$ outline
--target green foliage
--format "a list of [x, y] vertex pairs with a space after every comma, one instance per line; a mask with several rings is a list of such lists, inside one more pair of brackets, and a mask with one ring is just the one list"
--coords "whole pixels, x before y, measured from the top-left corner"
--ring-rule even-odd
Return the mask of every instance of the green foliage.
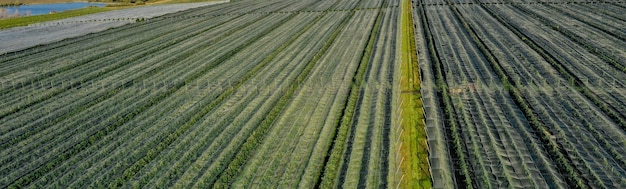
[[[214, 188], [225, 188], [229, 186], [233, 178], [237, 176], [255, 149], [263, 140], [265, 135], [269, 130], [274, 121], [283, 110], [295, 92], [296, 90], [308, 75], [315, 64], [313, 62], [317, 62], [318, 59], [316, 59], [308, 64], [300, 75], [296, 78], [296, 82], [291, 85], [283, 96], [274, 107], [265, 119], [261, 123], [260, 125], [245, 142], [239, 152], [236, 156], [234, 161], [230, 163], [224, 172], [220, 173], [221, 175], [215, 184]], [[244, 78], [237, 86], [239, 86], [256, 74], [262, 68], [273, 60], [276, 56], [278, 54], [287, 48], [291, 43], [297, 39], [322, 18], [326, 14], [322, 14], [291, 38], [288, 42], [283, 44], [275, 51], [267, 57], [248, 74]]]
[[30, 24], [56, 20], [67, 18], [84, 15], [107, 11], [110, 10], [105, 8], [99, 7], [88, 7], [83, 9], [71, 10], [53, 14], [39, 15], [23, 17], [3, 19], [0, 20], [0, 29], [22, 26], [26, 26]]
[[[41, 162], [33, 162], [17, 153], [10, 153], [18, 159], [2, 158], [13, 166], [17, 166], [19, 161], [28, 163], [26, 167], [9, 174], [7, 187], [100, 188], [171, 186], [186, 179], [191, 179], [186, 185], [228, 187], [237, 177], [278, 119], [296, 95], [300, 95], [301, 86], [323, 61], [333, 45], [337, 44], [347, 25], [365, 18], [352, 19], [344, 13], [335, 15], [314, 13], [282, 13], [269, 15], [277, 19], [256, 19], [255, 15], [228, 15], [219, 17], [223, 22], [197, 21], [202, 19], [190, 18], [189, 27], [171, 27], [171, 21], [178, 18], [157, 19], [39, 46], [1, 56], [4, 64], [20, 65], [15, 70], [28, 69], [25, 64], [43, 67], [54, 65], [41, 73], [27, 77], [17, 85], [7, 84], [9, 90], [0, 91], [3, 95], [26, 91], [48, 81], [55, 88], [31, 95], [3, 109], [0, 116], [7, 117], [40, 110], [31, 107], [47, 109], [50, 101], [64, 103], [48, 110], [49, 117], [28, 118], [34, 127], [16, 129], [15, 137], [3, 144], [14, 149], [17, 143], [26, 144], [28, 153], [42, 153]], [[227, 107], [225, 101], [239, 98], [239, 88], [249, 83], [248, 79], [264, 76], [270, 81], [283, 74], [266, 75], [262, 70], [273, 65], [284, 51], [295, 58], [304, 57], [303, 64], [293, 61], [288, 64], [293, 67], [280, 87], [286, 89], [272, 95], [272, 102], [264, 102], [262, 114], [254, 114], [254, 123], [220, 111], [218, 115], [213, 114], [217, 107]], [[224, 91], [210, 91], [208, 95], [187, 93], [185, 86], [203, 79], [215, 79], [208, 77], [223, 66], [241, 65], [246, 67], [232, 76], [234, 87], [229, 84]], [[254, 63], [238, 61], [245, 56], [251, 57], [245, 52], [260, 41], [269, 41], [267, 35], [272, 32], [293, 39], [282, 45], [270, 45], [280, 50], [255, 55]], [[298, 33], [282, 23], [297, 23], [292, 17], [300, 14], [312, 15], [329, 20], [338, 18], [332, 25], [316, 20]], [[184, 155], [171, 155], [171, 149], [179, 147], [184, 139], [186, 145], [194, 145], [194, 151]], [[308, 51], [303, 55], [288, 48], [296, 38], [304, 44], [315, 43], [314, 49], [307, 45], [297, 46]], [[208, 148], [221, 150], [228, 146], [224, 153], [208, 158], [201, 151]], [[232, 112], [242, 112], [250, 101], [238, 101]], [[244, 129], [229, 127], [233, 132], [222, 135], [221, 131], [231, 124], [236, 126], [247, 125]], [[92, 82], [115, 83], [92, 91]], [[193, 144], [193, 138], [205, 138], [215, 137], [216, 141], [199, 141], [200, 145]], [[310, 31], [317, 26], [330, 27], [322, 34]], [[198, 175], [183, 175], [187, 169], [197, 169]], [[197, 128], [209, 128], [217, 131], [195, 133]], [[209, 121], [223, 119], [219, 125], [203, 125]], [[206, 159], [213, 162], [199, 165], [192, 163]], [[153, 89], [145, 89], [145, 82], [152, 82]], [[350, 86], [355, 92], [361, 87], [360, 83]], [[229, 136], [233, 133], [241, 136], [234, 141]], [[11, 69], [3, 69], [1, 74], [10, 74]], [[209, 176], [219, 176], [219, 180], [209, 180]], [[251, 96], [246, 98], [258, 100], [264, 97]], [[221, 49], [217, 53], [206, 49]], [[247, 27], [253, 22], [257, 27]], [[308, 35], [304, 38], [299, 36], [304, 33]], [[218, 47], [214, 44], [229, 44]], [[30, 58], [21, 64], [24, 57]], [[368, 25], [373, 22], [367, 17]], [[284, 30], [276, 30], [279, 25]], [[212, 147], [219, 142], [220, 147]]]
[[[448, 93], [448, 89], [443, 72], [442, 64], [439, 59], [439, 55], [437, 50], [434, 45], [434, 39], [429, 27], [427, 26], [424, 30], [430, 54], [433, 59], [436, 82], [439, 89], [438, 94], [441, 95], [441, 102], [444, 107], [445, 118], [447, 126], [451, 132], [448, 140], [452, 140], [452, 150], [450, 151], [452, 156], [458, 158], [457, 161], [453, 162], [455, 166], [459, 167], [462, 178], [457, 178], [462, 181], [465, 186], [456, 186], [458, 187], [473, 188], [473, 183], [465, 151], [465, 146], [462, 142], [461, 136], [455, 116], [455, 112], [452, 105], [451, 99]], [[421, 10], [421, 18], [423, 23], [428, 23], [428, 19], [427, 19], [424, 6], [420, 6]]]
[[16, 2], [12, 2], [0, 4], [0, 7], [4, 7], [17, 6], [24, 5], [24, 3], [17, 1]]
[[[334, 188], [336, 184], [337, 179], [336, 179], [340, 169], [342, 155], [345, 149], [345, 145], [350, 127], [353, 123], [354, 115], [361, 87], [364, 81], [366, 70], [369, 65], [370, 59], [372, 56], [372, 51], [379, 32], [382, 19], [383, 11], [379, 11], [374, 25], [371, 30], [368, 42], [365, 49], [361, 55], [361, 61], [352, 80], [348, 100], [345, 106], [343, 115], [340, 119], [338, 127], [338, 132], [335, 141], [333, 141], [332, 150], [328, 161], [325, 167], [320, 188]], [[350, 15], [343, 22], [347, 22], [355, 13], [350, 11]]]

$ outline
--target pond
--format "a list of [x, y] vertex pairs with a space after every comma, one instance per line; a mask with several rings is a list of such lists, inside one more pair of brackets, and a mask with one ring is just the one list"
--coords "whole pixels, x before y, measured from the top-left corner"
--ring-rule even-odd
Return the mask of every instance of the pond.
[[68, 3], [43, 4], [24, 5], [18, 6], [0, 7], [2, 13], [6, 15], [21, 15], [19, 16], [36, 15], [47, 14], [55, 12], [60, 12], [68, 10], [83, 8], [90, 6], [104, 7], [106, 5], [102, 3], [78, 2], [72, 2]]

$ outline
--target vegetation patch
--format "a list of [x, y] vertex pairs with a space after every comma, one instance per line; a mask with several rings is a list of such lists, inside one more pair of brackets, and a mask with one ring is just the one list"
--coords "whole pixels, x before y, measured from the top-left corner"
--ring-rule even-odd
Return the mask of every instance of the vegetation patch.
[[112, 10], [114, 10], [110, 8], [94, 7], [89, 7], [81, 9], [67, 11], [51, 14], [31, 16], [5, 19], [0, 20], [0, 29], [22, 26], [26, 26], [31, 24], [50, 21], [63, 19], [78, 16], [97, 13]]
[[429, 169], [427, 140], [425, 131], [424, 112], [422, 108], [422, 103], [420, 91], [420, 84], [421, 84], [417, 59], [417, 52], [415, 43], [413, 21], [410, 2], [407, 0], [402, 2], [401, 25], [401, 95], [401, 128], [402, 126], [401, 139], [402, 143], [400, 152], [403, 158], [401, 162], [401, 168], [403, 172], [401, 180], [402, 188], [431, 188], [432, 186]]

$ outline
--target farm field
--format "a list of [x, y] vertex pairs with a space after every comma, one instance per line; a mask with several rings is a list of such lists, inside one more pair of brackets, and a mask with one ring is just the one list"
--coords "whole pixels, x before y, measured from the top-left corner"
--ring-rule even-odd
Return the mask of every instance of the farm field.
[[395, 114], [398, 86], [396, 48], [398, 18], [400, 13], [400, 1], [384, 0], [378, 1], [241, 1], [203, 7], [152, 18], [148, 20], [2, 54], [0, 60], [0, 188], [220, 188], [225, 187], [250, 188], [312, 188], [316, 187], [383, 188], [396, 186], [398, 175], [395, 151], [391, 149], [392, 143], [398, 141]]
[[254, 1], [243, 0], [211, 5], [207, 4], [150, 6], [132, 11], [102, 13], [0, 31], [0, 148], [0, 188], [626, 188], [626, 57], [626, 4], [618, 1], [500, 0], [276, 0]]
[[553, 1], [513, 1], [423, 0], [412, 2], [419, 62], [422, 73], [422, 92], [428, 137], [431, 174], [434, 188], [626, 188], [626, 162], [623, 155], [626, 151], [626, 71], [625, 8], [623, 2]]

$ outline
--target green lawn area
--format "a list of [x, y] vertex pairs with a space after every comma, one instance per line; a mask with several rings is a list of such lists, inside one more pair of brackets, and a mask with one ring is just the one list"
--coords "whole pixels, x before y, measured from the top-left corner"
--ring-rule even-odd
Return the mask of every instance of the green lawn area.
[[99, 7], [89, 7], [81, 9], [71, 10], [58, 13], [41, 15], [30, 16], [14, 18], [0, 19], [0, 29], [22, 26], [26, 26], [30, 24], [49, 21], [57, 20], [67, 18], [84, 15], [107, 11], [114, 10], [113, 8]]

